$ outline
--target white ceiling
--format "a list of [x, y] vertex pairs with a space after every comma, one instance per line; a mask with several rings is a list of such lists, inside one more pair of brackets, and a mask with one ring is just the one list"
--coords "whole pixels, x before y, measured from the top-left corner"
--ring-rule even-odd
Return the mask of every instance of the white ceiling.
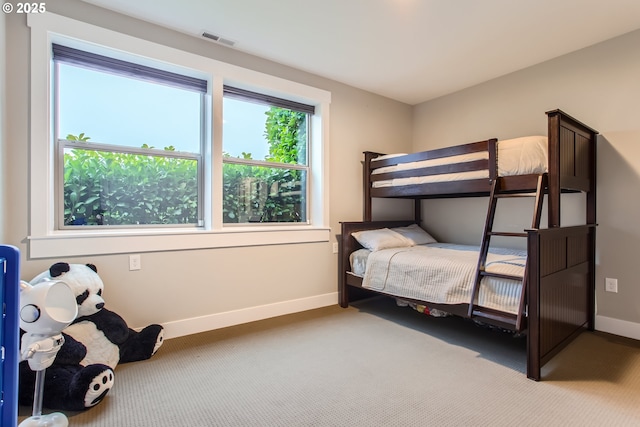
[[412, 105], [468, 87], [640, 28], [640, 0], [134, 0], [83, 0], [90, 3], [199, 37], [204, 30], [235, 42], [235, 49], [335, 80]]

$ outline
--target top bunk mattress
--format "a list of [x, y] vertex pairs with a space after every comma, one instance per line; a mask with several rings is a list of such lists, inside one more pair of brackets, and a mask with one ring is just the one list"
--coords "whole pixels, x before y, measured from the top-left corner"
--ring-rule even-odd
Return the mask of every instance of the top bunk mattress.
[[[529, 136], [499, 141], [497, 145], [497, 154], [498, 176], [508, 176], [532, 174], [539, 174], [548, 172], [548, 147], [547, 136]], [[407, 163], [400, 163], [396, 165], [375, 168], [375, 162], [405, 155], [404, 153], [385, 155], [372, 159], [373, 175], [392, 172], [413, 170], [428, 167], [449, 165], [488, 159], [490, 154], [486, 151]], [[439, 174], [422, 176], [397, 178], [372, 182], [372, 188], [379, 188], [429, 183], [459, 181], [481, 179], [489, 179], [489, 173], [487, 169], [464, 172]]]

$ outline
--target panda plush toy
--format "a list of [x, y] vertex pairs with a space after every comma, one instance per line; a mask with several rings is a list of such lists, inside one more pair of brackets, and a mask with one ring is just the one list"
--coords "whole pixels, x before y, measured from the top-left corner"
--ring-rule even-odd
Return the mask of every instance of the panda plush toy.
[[[53, 365], [46, 370], [43, 398], [43, 406], [52, 409], [79, 411], [94, 406], [105, 397], [113, 385], [114, 379], [113, 369], [120, 363], [146, 360], [156, 353], [163, 342], [164, 331], [162, 325], [152, 324], [138, 332], [130, 328], [121, 316], [105, 308], [102, 293], [104, 285], [93, 264], [70, 264], [61, 262], [52, 265], [48, 270], [35, 277], [30, 283], [34, 285], [44, 280], [53, 279], [64, 281], [74, 292], [78, 306], [78, 316], [69, 326], [62, 331], [65, 342], [55, 358]], [[21, 362], [20, 373], [20, 404], [29, 404], [33, 398], [35, 372], [31, 372], [25, 362]], [[79, 377], [84, 377], [83, 381], [78, 382]]]

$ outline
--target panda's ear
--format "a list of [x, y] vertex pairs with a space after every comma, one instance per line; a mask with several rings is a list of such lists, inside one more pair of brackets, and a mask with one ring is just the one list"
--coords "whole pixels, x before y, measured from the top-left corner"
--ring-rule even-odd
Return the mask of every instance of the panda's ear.
[[52, 277], [57, 277], [61, 275], [66, 272], [70, 272], [70, 267], [68, 263], [59, 262], [52, 265], [49, 270], [51, 278]]
[[97, 273], [97, 267], [93, 264], [89, 263], [85, 265], [88, 267], [96, 273]]

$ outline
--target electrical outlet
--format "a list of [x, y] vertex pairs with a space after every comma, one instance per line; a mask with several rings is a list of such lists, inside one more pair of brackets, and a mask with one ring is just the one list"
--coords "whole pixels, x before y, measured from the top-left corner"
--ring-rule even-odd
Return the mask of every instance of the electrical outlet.
[[139, 254], [129, 255], [129, 270], [132, 271], [137, 270], [141, 270], [141, 255]]
[[334, 242], [332, 248], [333, 253], [336, 254], [338, 253], [338, 243], [336, 242]]
[[608, 292], [618, 293], [618, 280], [614, 278], [606, 278], [605, 281], [605, 290]]

